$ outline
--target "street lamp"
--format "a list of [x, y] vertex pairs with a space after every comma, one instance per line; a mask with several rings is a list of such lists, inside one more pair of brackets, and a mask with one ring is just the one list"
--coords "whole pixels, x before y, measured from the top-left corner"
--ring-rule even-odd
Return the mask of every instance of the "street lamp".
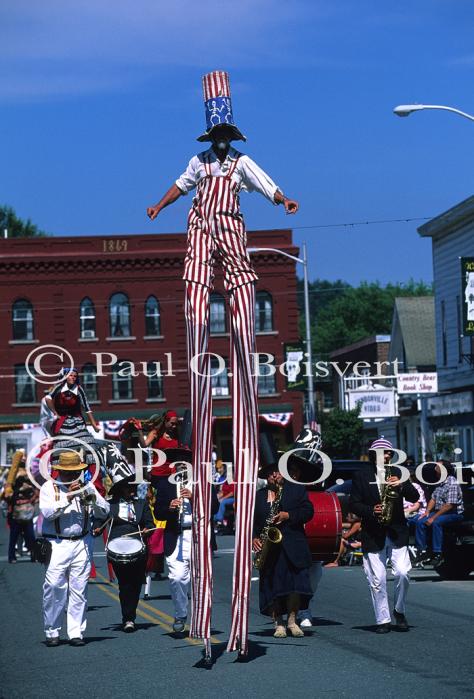
[[394, 108], [393, 112], [398, 116], [403, 117], [408, 117], [411, 113], [427, 109], [443, 110], [453, 112], [462, 116], [474, 122], [474, 116], [471, 115], [452, 107], [440, 105], [432, 105], [413, 104], [409, 105], [400, 105]]
[[303, 254], [303, 258], [299, 258], [279, 249], [258, 247], [248, 248], [248, 253], [261, 252], [273, 252], [284, 256], [294, 261], [303, 265], [304, 298], [305, 316], [306, 342], [307, 355], [310, 371], [308, 372], [308, 403], [310, 410], [311, 420], [316, 418], [315, 408], [314, 387], [312, 369], [312, 350], [310, 324], [308, 280], [306, 243], [302, 243]]

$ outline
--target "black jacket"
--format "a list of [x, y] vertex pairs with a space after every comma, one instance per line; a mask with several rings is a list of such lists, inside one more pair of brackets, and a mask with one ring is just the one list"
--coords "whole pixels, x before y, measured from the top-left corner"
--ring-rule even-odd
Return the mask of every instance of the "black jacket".
[[[113, 518], [112, 526], [109, 537], [110, 540], [138, 531], [138, 527], [150, 529], [154, 527], [153, 519], [148, 501], [144, 499], [134, 499], [136, 522], [129, 522], [123, 519], [119, 518], [119, 500], [112, 499], [109, 503], [110, 507], [109, 517]], [[94, 526], [100, 526], [101, 523], [105, 522], [105, 518], [100, 521], [96, 521]], [[110, 523], [106, 528], [108, 534]], [[134, 538], [140, 539], [139, 534]]]
[[[406, 481], [401, 485], [399, 495], [394, 504], [392, 523], [388, 526], [383, 526], [373, 514], [373, 507], [381, 502], [380, 492], [376, 481], [376, 470], [374, 465], [368, 465], [367, 467], [355, 473], [352, 482], [352, 487], [349, 505], [350, 511], [360, 518], [362, 523], [361, 538], [363, 553], [371, 553], [379, 551], [384, 547], [386, 536], [389, 536], [397, 548], [408, 545], [408, 527], [403, 508], [403, 498], [413, 503], [419, 500], [419, 494], [410, 481]], [[393, 471], [395, 475], [401, 473], [394, 466]]]
[[[289, 560], [298, 568], [308, 568], [311, 564], [311, 555], [304, 529], [304, 524], [312, 519], [314, 512], [313, 506], [308, 497], [305, 486], [284, 480], [282, 496], [280, 503], [280, 511], [288, 512], [289, 518], [279, 526], [283, 536], [281, 544]], [[259, 537], [270, 511], [270, 505], [267, 501], [268, 493], [268, 488], [257, 491], [256, 498], [254, 524], [254, 537]]]
[[[166, 556], [171, 555], [175, 549], [179, 535], [181, 531], [178, 511], [169, 509], [170, 502], [177, 497], [177, 489], [176, 484], [170, 483], [167, 477], [159, 477], [156, 483], [156, 497], [155, 501], [154, 514], [157, 520], [161, 521], [166, 520], [166, 524], [164, 536], [164, 552]], [[211, 517], [216, 514], [219, 508], [219, 504], [215, 485], [212, 488], [211, 513]]]

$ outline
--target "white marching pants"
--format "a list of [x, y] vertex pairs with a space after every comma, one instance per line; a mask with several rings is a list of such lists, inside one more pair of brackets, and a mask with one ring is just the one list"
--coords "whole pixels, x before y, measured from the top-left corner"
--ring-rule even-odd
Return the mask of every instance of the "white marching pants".
[[168, 566], [170, 587], [176, 618], [183, 619], [187, 618], [188, 604], [188, 593], [190, 577], [191, 542], [192, 538], [191, 529], [182, 532], [178, 539], [175, 549], [171, 555], [166, 557], [166, 561]]
[[87, 586], [91, 568], [92, 554], [92, 540], [89, 535], [84, 538], [72, 541], [64, 539], [60, 540], [51, 539], [52, 549], [51, 559], [46, 571], [43, 589], [43, 607], [44, 629], [47, 638], [58, 637], [61, 629], [63, 611], [67, 611], [67, 630], [68, 638], [82, 638], [86, 628], [87, 594]]
[[390, 623], [391, 619], [386, 583], [386, 565], [387, 559], [391, 559], [391, 565], [395, 581], [395, 588], [394, 609], [400, 613], [405, 613], [405, 602], [409, 584], [409, 572], [412, 567], [407, 546], [395, 548], [393, 543], [387, 536], [383, 550], [373, 553], [363, 554], [363, 565], [369, 584], [377, 624]]

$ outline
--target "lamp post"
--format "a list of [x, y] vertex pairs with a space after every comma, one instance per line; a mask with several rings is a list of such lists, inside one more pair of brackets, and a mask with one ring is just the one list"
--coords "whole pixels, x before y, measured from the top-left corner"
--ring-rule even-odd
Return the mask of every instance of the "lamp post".
[[433, 105], [413, 104], [410, 105], [400, 105], [394, 108], [393, 112], [398, 116], [402, 117], [406, 117], [415, 112], [428, 109], [443, 110], [455, 113], [464, 117], [474, 122], [474, 116], [452, 107], [441, 105]]
[[248, 253], [261, 252], [273, 252], [284, 256], [294, 261], [303, 265], [304, 300], [305, 318], [306, 342], [307, 357], [310, 370], [308, 373], [308, 403], [312, 419], [315, 419], [315, 407], [314, 386], [312, 370], [312, 349], [310, 325], [308, 279], [306, 243], [302, 243], [303, 257], [299, 258], [279, 249], [258, 247], [248, 248]]

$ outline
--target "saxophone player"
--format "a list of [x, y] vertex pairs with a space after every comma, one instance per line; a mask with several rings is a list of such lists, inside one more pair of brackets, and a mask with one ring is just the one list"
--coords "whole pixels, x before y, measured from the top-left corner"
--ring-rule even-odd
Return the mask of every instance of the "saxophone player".
[[[362, 470], [355, 473], [353, 478], [350, 505], [350, 510], [361, 519], [362, 525], [361, 535], [364, 569], [369, 585], [377, 625], [376, 632], [380, 634], [389, 632], [391, 628], [391, 616], [386, 587], [386, 562], [390, 559], [395, 581], [395, 598], [393, 611], [397, 630], [408, 632], [409, 628], [405, 615], [405, 602], [409, 584], [409, 573], [411, 565], [408, 549], [409, 532], [403, 508], [403, 499], [413, 503], [418, 501], [419, 494], [410, 481], [401, 482], [398, 475], [393, 474], [395, 468], [388, 468], [394, 453], [392, 443], [382, 436], [371, 444], [369, 451], [370, 464]], [[386, 469], [386, 484], [379, 484], [376, 479], [376, 449], [384, 449], [384, 462]]]
[[[297, 623], [296, 618], [299, 609], [306, 609], [312, 596], [309, 573], [311, 562], [311, 556], [304, 530], [304, 524], [313, 518], [314, 511], [304, 486], [290, 482], [284, 479], [277, 466], [272, 465], [261, 468], [258, 474], [260, 478], [266, 478], [268, 483], [266, 488], [257, 491], [255, 508], [253, 550], [261, 560], [262, 549], [265, 549], [264, 562], [259, 566], [259, 602], [261, 614], [273, 617], [275, 625], [274, 637], [279, 638], [287, 637], [287, 632], [296, 637], [303, 636], [304, 632]], [[269, 532], [272, 528], [281, 531], [281, 537], [275, 537]], [[283, 618], [284, 614], [288, 615], [286, 628]], [[277, 543], [270, 543], [276, 539]]]

